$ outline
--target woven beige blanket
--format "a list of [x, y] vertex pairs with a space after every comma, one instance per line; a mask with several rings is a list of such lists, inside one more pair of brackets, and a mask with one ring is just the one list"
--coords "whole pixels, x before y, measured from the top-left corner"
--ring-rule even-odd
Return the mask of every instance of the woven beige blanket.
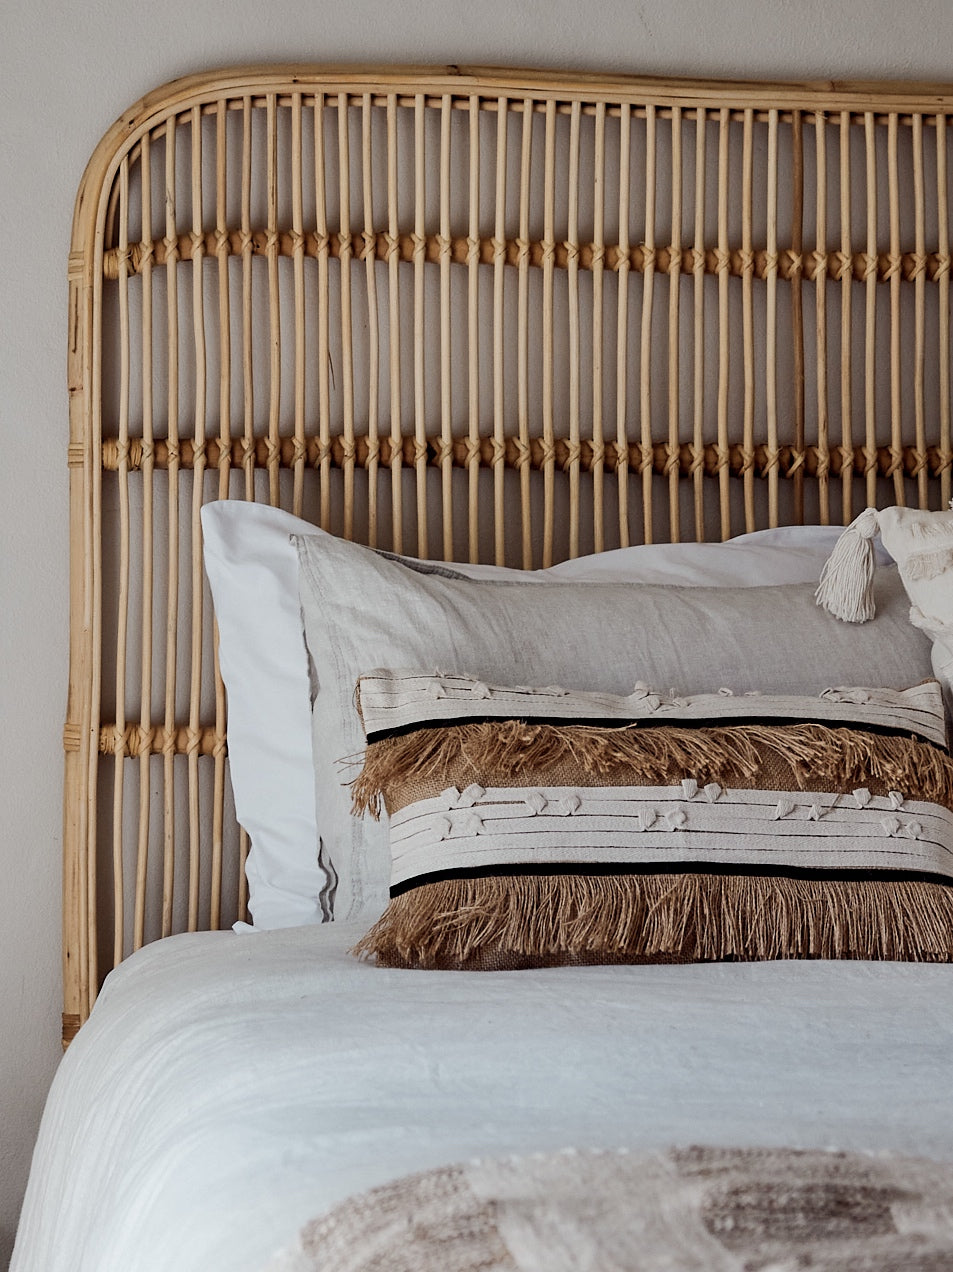
[[623, 1152], [571, 1151], [450, 1166], [407, 1177], [355, 1197], [305, 1226], [295, 1245], [270, 1262], [268, 1272], [792, 1272], [940, 1272], [953, 1268], [953, 1166], [916, 1159], [818, 1151], [692, 1148], [645, 1156]]

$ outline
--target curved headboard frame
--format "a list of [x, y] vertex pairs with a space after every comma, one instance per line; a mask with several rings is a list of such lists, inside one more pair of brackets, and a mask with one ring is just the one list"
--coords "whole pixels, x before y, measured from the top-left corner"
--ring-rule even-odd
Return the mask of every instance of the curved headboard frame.
[[64, 1039], [86, 1018], [105, 971], [144, 941], [173, 931], [227, 925], [244, 910], [243, 843], [228, 798], [225, 710], [201, 568], [199, 505], [210, 497], [264, 498], [353, 538], [417, 553], [535, 564], [639, 540], [722, 536], [781, 522], [848, 520], [864, 505], [901, 501], [936, 507], [950, 499], [950, 194], [953, 85], [733, 83], [465, 67], [407, 68], [299, 66], [237, 68], [187, 77], [145, 96], [110, 129], [88, 163], [77, 198], [69, 263], [71, 627], [64, 828]]

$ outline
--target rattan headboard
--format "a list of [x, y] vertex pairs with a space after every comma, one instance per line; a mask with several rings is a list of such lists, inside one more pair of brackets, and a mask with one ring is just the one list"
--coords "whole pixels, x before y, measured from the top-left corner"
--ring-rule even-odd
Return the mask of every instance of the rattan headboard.
[[223, 496], [271, 500], [351, 538], [415, 553], [532, 565], [641, 540], [720, 537], [776, 523], [847, 520], [868, 502], [939, 506], [950, 497], [950, 189], [953, 86], [727, 84], [463, 68], [379, 69], [299, 67], [239, 69], [181, 80], [143, 99], [112, 128], [90, 161], [79, 192], [70, 258], [71, 670], [66, 734], [64, 1038], [86, 1017], [105, 971], [140, 943], [175, 931], [229, 925], [244, 909], [244, 848], [229, 801], [224, 695], [215, 670], [212, 614], [203, 583], [198, 514], [202, 501]]

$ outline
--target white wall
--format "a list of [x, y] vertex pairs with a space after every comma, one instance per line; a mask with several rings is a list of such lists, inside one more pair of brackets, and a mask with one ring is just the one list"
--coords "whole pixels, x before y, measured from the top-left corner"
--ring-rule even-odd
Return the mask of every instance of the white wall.
[[953, 5], [944, 0], [761, 0], [508, 0], [393, 0], [355, 0], [335, 5], [316, 0], [194, 0], [125, 9], [114, 0], [90, 0], [82, 7], [59, 0], [22, 0], [6, 5], [0, 43], [0, 479], [0, 636], [2, 643], [0, 901], [0, 1267], [6, 1267], [44, 1096], [59, 1056], [60, 743], [67, 667], [67, 526], [65, 348], [66, 258], [73, 198], [86, 158], [112, 119], [151, 86], [207, 65], [267, 60], [465, 62], [560, 66], [647, 72], [811, 79], [878, 77], [953, 79]]

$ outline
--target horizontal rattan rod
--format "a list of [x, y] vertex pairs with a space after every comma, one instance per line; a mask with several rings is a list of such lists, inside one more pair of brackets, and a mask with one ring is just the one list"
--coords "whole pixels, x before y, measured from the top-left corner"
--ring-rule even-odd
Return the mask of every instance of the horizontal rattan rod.
[[[226, 736], [211, 726], [198, 728], [194, 732], [184, 725], [170, 730], [163, 726], [145, 729], [138, 725], [130, 725], [121, 730], [113, 722], [100, 725], [98, 743], [99, 753], [105, 755], [123, 754], [126, 758], [135, 758], [147, 752], [153, 754], [189, 755], [195, 752], [204, 756], [227, 754]], [[80, 726], [67, 724], [64, 729], [64, 751], [71, 752], [80, 750]]]
[[[830, 278], [841, 279], [847, 271], [860, 282], [873, 269], [879, 282], [892, 278], [897, 271], [908, 281], [921, 275], [934, 282], [951, 270], [951, 253], [879, 253], [875, 258], [859, 251], [849, 256], [835, 251], [820, 253], [781, 248], [777, 255], [776, 276], [785, 280], [799, 276], [812, 281], [825, 271]], [[118, 280], [123, 255], [129, 275], [141, 273], [145, 262], [164, 266], [173, 254], [185, 262], [195, 256], [216, 257], [220, 254], [241, 257], [246, 246], [245, 233], [235, 228], [220, 238], [216, 230], [196, 238], [184, 233], [171, 245], [164, 239], [130, 245], [126, 253], [115, 247], [104, 252], [104, 278]], [[395, 251], [400, 262], [414, 263], [417, 237], [409, 233], [392, 238], [388, 233], [320, 236], [310, 231], [302, 236], [305, 256], [362, 259], [372, 256], [387, 262]], [[764, 249], [753, 252], [753, 263], [740, 248], [723, 255], [716, 248], [704, 251], [704, 272], [712, 275], [720, 273], [726, 265], [729, 276], [746, 277], [751, 263], [753, 277], [766, 278], [774, 263]], [[504, 263], [516, 267], [525, 259], [533, 268], [542, 266], [548, 255], [548, 246], [540, 241], [508, 240], [501, 245]], [[271, 247], [277, 246], [277, 255], [294, 259], [300, 238], [290, 231], [280, 232], [274, 246], [267, 230], [252, 231], [247, 244], [252, 254], [267, 257]], [[625, 252], [615, 244], [599, 249], [590, 244], [579, 244], [575, 251], [578, 268], [590, 271], [599, 260], [609, 270], [619, 271]], [[628, 251], [628, 268], [643, 273], [650, 264], [660, 274], [671, 271], [673, 249], [665, 245], [653, 253], [641, 243]], [[470, 265], [471, 239], [457, 236], [449, 239], [451, 264]], [[424, 260], [429, 263], [441, 263], [446, 242], [440, 235], [427, 235], [424, 240]], [[495, 265], [499, 246], [493, 238], [481, 238], [475, 245], [480, 264]], [[560, 240], [551, 246], [554, 267], [568, 269], [573, 248]], [[695, 257], [692, 248], [681, 249], [679, 270], [686, 275], [694, 273]]]
[[[509, 469], [542, 469], [551, 458], [565, 471], [576, 461], [584, 472], [600, 464], [607, 470], [618, 469], [618, 444], [608, 441], [601, 449], [588, 439], [578, 442], [578, 451], [567, 439], [556, 439], [552, 457], [544, 439], [532, 438], [527, 448], [513, 437], [501, 444], [491, 437], [483, 437], [474, 451], [470, 438], [457, 438], [449, 445], [452, 467], [469, 468], [475, 455], [479, 467], [492, 468], [498, 463]], [[832, 447], [825, 457], [815, 445], [799, 451], [791, 446], [779, 446], [774, 464], [769, 459], [769, 449], [764, 443], [748, 451], [740, 442], [728, 446], [727, 467], [735, 476], [752, 470], [764, 477], [775, 467], [783, 479], [803, 470], [812, 477], [823, 471], [837, 477], [844, 471], [845, 455], [841, 447]], [[393, 463], [392, 439], [382, 436], [373, 447], [366, 436], [357, 436], [351, 444], [338, 435], [325, 444], [311, 435], [304, 440], [282, 437], [278, 447], [278, 467], [293, 468], [304, 446], [304, 461], [317, 468], [327, 459], [335, 469], [352, 464], [366, 469], [372, 459], [385, 467]], [[953, 453], [932, 445], [923, 452], [906, 445], [899, 454], [890, 446], [879, 446], [871, 463], [866, 447], [857, 445], [847, 457], [855, 473], [889, 476], [901, 470], [910, 477], [926, 471], [933, 477], [953, 468]], [[726, 466], [716, 444], [706, 444], [699, 459], [695, 444], [682, 442], [673, 456], [668, 441], [653, 442], [652, 468], [656, 473], [668, 475], [675, 464], [684, 475], [701, 469], [707, 476], [716, 475]], [[407, 435], [402, 442], [400, 464], [411, 471], [420, 458], [439, 469], [445, 461], [445, 443], [438, 437], [428, 438], [425, 457], [418, 454], [416, 438]], [[226, 462], [239, 471], [246, 462], [258, 468], [267, 468], [272, 443], [261, 437], [247, 454], [244, 439], [233, 439]], [[112, 438], [102, 443], [103, 471], [118, 472], [120, 444]], [[197, 446], [189, 439], [178, 442], [178, 469], [194, 468]], [[216, 437], [204, 443], [205, 466], [214, 468], [221, 463], [221, 444]], [[129, 442], [128, 471], [137, 471], [143, 463], [143, 443], [137, 439]], [[153, 463], [156, 471], [169, 466], [168, 443], [159, 440], [154, 443]], [[627, 467], [632, 472], [642, 472], [642, 446], [635, 441], [628, 446]]]

